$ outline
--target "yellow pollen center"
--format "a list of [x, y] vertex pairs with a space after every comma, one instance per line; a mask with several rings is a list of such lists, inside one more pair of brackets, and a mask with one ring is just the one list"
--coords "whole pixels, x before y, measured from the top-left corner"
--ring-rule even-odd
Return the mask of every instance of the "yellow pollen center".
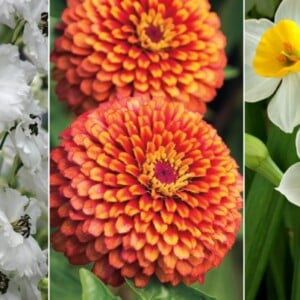
[[257, 47], [253, 62], [254, 69], [257, 74], [264, 77], [271, 77], [280, 78], [291, 72], [300, 72], [300, 28], [297, 23], [291, 20], [281, 20], [272, 27], [265, 31]]
[[147, 155], [145, 163], [143, 165], [143, 174], [139, 177], [139, 181], [150, 189], [152, 197], [157, 194], [169, 197], [173, 196], [179, 190], [188, 184], [188, 179], [194, 175], [189, 172], [189, 166], [190, 160], [184, 159], [185, 153], [177, 153], [174, 148], [174, 144], [164, 147], [161, 146], [157, 151], [149, 153]]
[[150, 9], [148, 13], [142, 13], [141, 15], [140, 22], [137, 26], [137, 32], [142, 48], [149, 49], [153, 51], [158, 51], [165, 48], [169, 47], [169, 43], [175, 35], [174, 29], [174, 25], [171, 18], [164, 19], [160, 12], [156, 12], [154, 9]]

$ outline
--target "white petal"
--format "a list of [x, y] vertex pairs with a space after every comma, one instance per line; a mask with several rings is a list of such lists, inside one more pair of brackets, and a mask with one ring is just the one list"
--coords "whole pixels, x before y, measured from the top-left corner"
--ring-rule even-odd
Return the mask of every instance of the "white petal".
[[275, 22], [278, 22], [279, 20], [286, 19], [290, 19], [296, 21], [299, 25], [300, 23], [300, 9], [299, 0], [286, 0], [282, 1], [277, 10], [275, 16]]
[[271, 121], [275, 124], [282, 130], [287, 133], [291, 133], [296, 126], [300, 124], [300, 103], [299, 99], [300, 91], [300, 74], [294, 73], [290, 73], [285, 76], [282, 80], [281, 84], [273, 98], [268, 106], [268, 115]]
[[297, 154], [300, 159], [300, 129], [299, 129], [296, 136], [296, 144]]
[[292, 203], [298, 206], [300, 206], [300, 196], [299, 198], [300, 192], [300, 162], [298, 162], [290, 167], [284, 174], [281, 181], [279, 187], [275, 189], [277, 190], [281, 193]]
[[245, 65], [245, 100], [248, 102], [256, 102], [264, 99], [272, 95], [276, 89], [280, 82], [280, 79], [276, 78], [267, 78], [259, 76], [255, 74], [253, 68], [248, 65]]
[[266, 30], [274, 25], [270, 20], [264, 19], [260, 19], [258, 20], [254, 19], [250, 19], [245, 21], [245, 63], [249, 65], [250, 66], [252, 66], [253, 59], [256, 51], [256, 49], [260, 40], [262, 35]]
[[39, 29], [37, 23], [27, 23], [25, 26], [23, 36], [23, 40], [26, 46], [25, 50], [30, 59], [37, 68], [41, 74], [47, 74], [48, 70], [48, 38], [43, 35]]

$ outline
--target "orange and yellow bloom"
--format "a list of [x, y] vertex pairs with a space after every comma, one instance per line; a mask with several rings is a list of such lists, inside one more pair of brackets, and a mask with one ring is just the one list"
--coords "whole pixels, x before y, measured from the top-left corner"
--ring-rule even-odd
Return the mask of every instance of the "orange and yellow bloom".
[[178, 102], [168, 102], [160, 97], [149, 101], [141, 96], [106, 103], [78, 117], [62, 135], [62, 142], [51, 154], [51, 226], [57, 228], [51, 239], [55, 250], [63, 252], [73, 264], [93, 263], [93, 272], [106, 283], [119, 286], [125, 278], [132, 278], [137, 286], [141, 287], [146, 285], [150, 277], [156, 275], [161, 282], [168, 282], [175, 285], [182, 281], [188, 284], [197, 281], [203, 282], [206, 271], [219, 265], [225, 255], [232, 246], [241, 221], [239, 210], [242, 205], [240, 194], [242, 189], [241, 179], [235, 162], [230, 156], [229, 150], [213, 128], [204, 121], [199, 113], [186, 110], [183, 104]]
[[55, 42], [55, 48], [52, 54], [52, 60], [55, 66], [53, 73], [54, 79], [58, 82], [56, 90], [59, 99], [66, 100], [71, 108], [78, 114], [96, 106], [101, 102], [113, 99], [118, 95], [127, 96], [133, 96], [146, 93], [152, 97], [162, 96], [167, 100], [183, 101], [191, 108], [203, 113], [206, 107], [205, 103], [212, 100], [216, 94], [216, 89], [222, 86], [224, 76], [223, 69], [226, 63], [226, 59], [224, 51], [225, 43], [225, 38], [220, 30], [220, 22], [218, 16], [210, 10], [210, 6], [207, 0], [188, 0], [184, 1], [170, 0], [159, 1], [155, 0], [136, 1], [126, 0], [74, 0], [68, 2], [68, 6], [64, 11], [62, 16], [63, 24], [60, 26], [64, 33]]

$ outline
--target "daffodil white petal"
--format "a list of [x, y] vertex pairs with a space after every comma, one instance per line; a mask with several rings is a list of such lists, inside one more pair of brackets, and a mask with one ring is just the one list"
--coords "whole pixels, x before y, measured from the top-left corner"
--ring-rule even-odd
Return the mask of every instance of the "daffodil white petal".
[[275, 17], [275, 22], [278, 22], [279, 20], [288, 19], [293, 20], [299, 24], [300, 24], [300, 9], [299, 0], [285, 0], [281, 2], [276, 12]]
[[270, 20], [266, 19], [261, 19], [257, 20], [255, 19], [245, 20], [245, 45], [246, 43], [245, 52], [245, 64], [252, 66], [253, 62], [254, 54], [255, 56], [256, 49], [263, 33], [274, 25]]
[[276, 188], [279, 192], [283, 194], [290, 202], [298, 206], [300, 206], [300, 196], [299, 198], [300, 192], [300, 162], [298, 162], [290, 167], [284, 174], [280, 183], [279, 187]]
[[261, 77], [255, 74], [253, 69], [251, 66], [245, 65], [245, 100], [248, 102], [256, 102], [264, 99], [272, 95], [276, 89], [280, 82], [280, 79], [276, 78], [267, 78]]
[[300, 158], [300, 129], [299, 129], [296, 136], [296, 148], [298, 157]]
[[291, 73], [283, 77], [281, 84], [273, 98], [269, 104], [267, 109], [270, 120], [275, 124], [282, 130], [287, 133], [291, 133], [296, 126], [300, 124], [300, 103], [299, 99], [300, 91], [300, 74], [296, 73]]

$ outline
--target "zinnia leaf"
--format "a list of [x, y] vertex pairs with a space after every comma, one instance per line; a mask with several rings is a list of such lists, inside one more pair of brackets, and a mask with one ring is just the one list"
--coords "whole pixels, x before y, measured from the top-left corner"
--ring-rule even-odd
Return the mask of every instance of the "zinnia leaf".
[[110, 290], [91, 272], [87, 269], [81, 268], [79, 272], [80, 276], [80, 280], [82, 285], [82, 300], [120, 300], [120, 298], [112, 294]]
[[173, 286], [169, 284], [163, 284], [159, 282], [156, 278], [152, 278], [149, 282], [145, 288], [136, 288], [131, 280], [125, 279], [128, 285], [136, 295], [135, 299], [140, 300], [160, 300], [164, 299], [173, 300], [187, 300], [185, 299], [194, 300], [216, 300], [216, 298], [213, 298], [195, 289], [182, 284], [176, 285], [178, 286]]

